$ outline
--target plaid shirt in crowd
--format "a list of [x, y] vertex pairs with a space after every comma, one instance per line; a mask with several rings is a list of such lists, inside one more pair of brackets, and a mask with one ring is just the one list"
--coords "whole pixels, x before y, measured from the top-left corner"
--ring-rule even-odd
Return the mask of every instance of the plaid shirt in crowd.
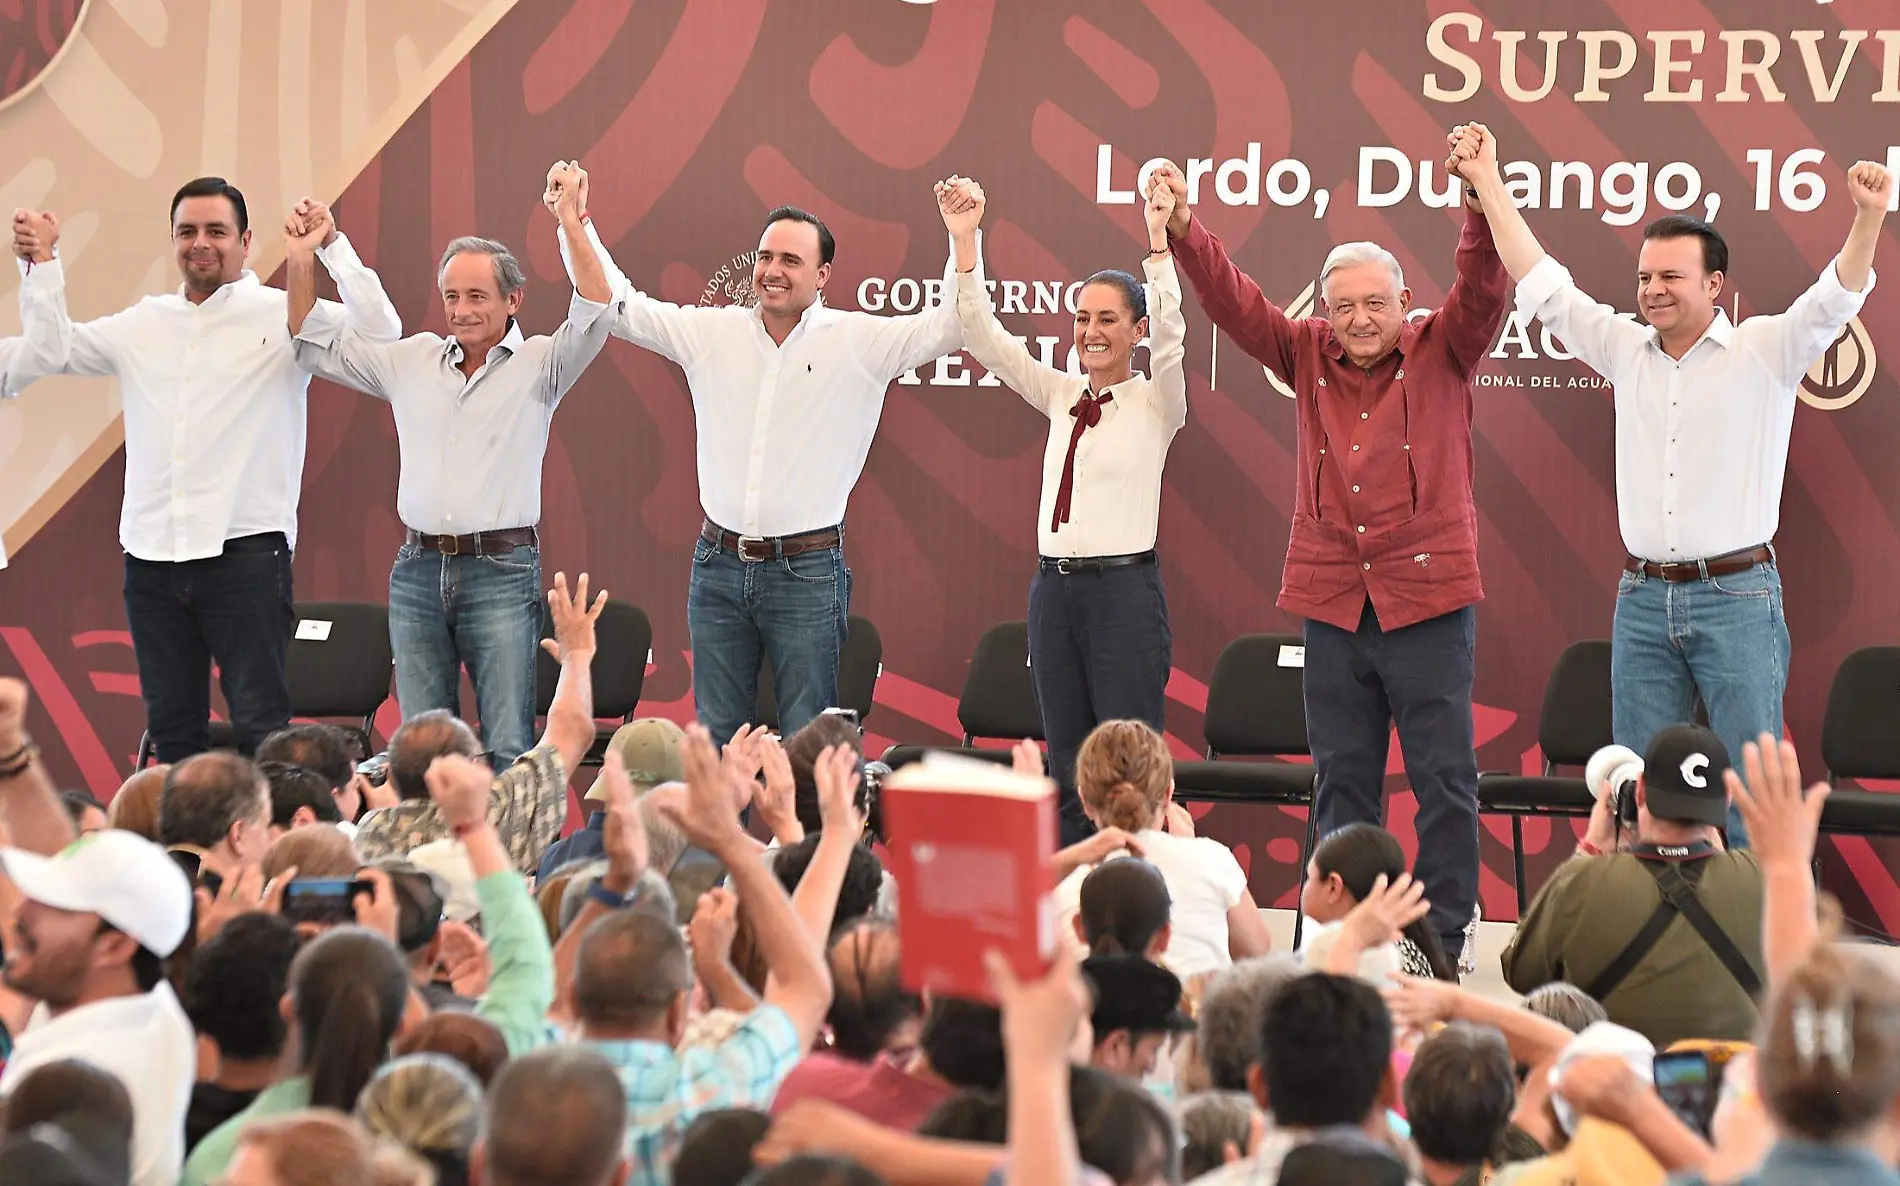
[[[567, 817], [567, 775], [557, 750], [551, 745], [542, 745], [521, 755], [513, 765], [493, 779], [487, 820], [496, 828], [516, 870], [532, 878], [543, 853], [557, 839]], [[356, 849], [365, 863], [401, 858], [424, 844], [452, 838], [452, 831], [431, 800], [409, 800], [371, 812], [360, 821], [355, 838]]]
[[606, 1057], [620, 1076], [628, 1101], [627, 1153], [631, 1162], [630, 1186], [669, 1186], [671, 1169], [686, 1129], [700, 1113], [739, 1106], [767, 1110], [781, 1083], [804, 1053], [794, 1024], [782, 1009], [767, 1003], [754, 1010], [718, 1045], [672, 1048], [661, 1042], [643, 1040], [591, 1041], [584, 1044]]

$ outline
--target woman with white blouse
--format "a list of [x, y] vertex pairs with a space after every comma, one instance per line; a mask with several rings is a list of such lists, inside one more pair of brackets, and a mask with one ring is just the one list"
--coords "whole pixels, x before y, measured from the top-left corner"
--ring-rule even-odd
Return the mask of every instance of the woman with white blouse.
[[[1091, 828], [1074, 790], [1075, 757], [1083, 740], [1100, 721], [1135, 718], [1161, 730], [1171, 661], [1171, 633], [1155, 545], [1162, 477], [1169, 446], [1186, 419], [1185, 322], [1166, 230], [1175, 195], [1158, 185], [1144, 210], [1152, 249], [1144, 262], [1149, 293], [1132, 274], [1112, 270], [1097, 272], [1082, 284], [1075, 304], [1074, 351], [1083, 375], [1042, 364], [997, 321], [989, 292], [977, 273], [977, 233], [986, 200], [979, 184], [955, 177], [937, 187], [958, 273], [957, 309], [968, 353], [1050, 420], [1038, 523], [1040, 562], [1030, 592], [1028, 617], [1030, 665], [1050, 752], [1050, 771], [1061, 787], [1063, 843], [1086, 837]], [[1132, 371], [1133, 353], [1153, 328], [1147, 378]]]

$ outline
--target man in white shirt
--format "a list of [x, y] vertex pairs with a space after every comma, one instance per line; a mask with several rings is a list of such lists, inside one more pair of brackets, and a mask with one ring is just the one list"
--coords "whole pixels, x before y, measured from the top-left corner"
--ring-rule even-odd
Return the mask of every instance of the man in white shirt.
[[[11, 395], [45, 374], [113, 375], [119, 380], [125, 428], [125, 489], [119, 538], [126, 555], [125, 601], [147, 714], [147, 731], [161, 763], [173, 763], [209, 747], [209, 679], [214, 660], [241, 751], [248, 754], [291, 715], [284, 661], [294, 619], [292, 560], [305, 447], [307, 377], [292, 354], [284, 292], [264, 286], [244, 264], [252, 236], [243, 194], [221, 177], [189, 181], [174, 197], [171, 211], [174, 252], [183, 283], [175, 293], [146, 297], [120, 313], [74, 326], [66, 312], [57, 223], [50, 215], [22, 212], [15, 217], [15, 250], [22, 260], [21, 311], [26, 350], [6, 365], [0, 395]], [[321, 252], [338, 282], [345, 314], [369, 337], [392, 340], [400, 335], [400, 320], [375, 275], [364, 268], [322, 204], [305, 198], [293, 213], [295, 245]]]
[[[431, 711], [458, 711], [461, 668], [466, 665], [474, 685], [484, 745], [500, 771], [533, 746], [538, 645], [543, 617], [537, 526], [541, 512], [541, 477], [552, 417], [565, 394], [603, 347], [611, 326], [610, 291], [596, 256], [583, 251], [567, 318], [553, 335], [524, 336], [516, 318], [524, 297], [524, 271], [505, 246], [490, 240], [464, 236], [449, 243], [437, 271], [449, 337], [424, 332], [393, 343], [375, 342], [331, 313], [315, 310], [315, 252], [294, 251], [286, 271], [298, 363], [321, 377], [390, 402], [401, 450], [397, 511], [408, 531], [390, 572], [390, 632], [399, 702], [405, 721]], [[560, 164], [549, 178], [567, 188], [556, 210], [564, 239], [581, 236], [577, 165]]]
[[705, 519], [693, 556], [688, 601], [696, 715], [720, 738], [753, 719], [761, 661], [771, 665], [781, 733], [788, 736], [836, 702], [839, 659], [846, 628], [851, 579], [842, 551], [846, 500], [862, 471], [889, 383], [904, 372], [958, 348], [962, 339], [953, 295], [917, 314], [887, 317], [828, 308], [821, 299], [836, 249], [832, 234], [817, 216], [788, 205], [768, 212], [751, 274], [756, 306], [678, 306], [638, 292], [610, 260], [590, 221], [586, 231], [623, 306], [612, 333], [676, 362], [685, 372], [694, 405], [700, 497]]
[[74, 840], [71, 825], [23, 729], [28, 690], [21, 681], [0, 679], [0, 800], [16, 847], [0, 848], [0, 866], [22, 899], [16, 917], [17, 931], [7, 946], [3, 978], [8, 987], [40, 1002], [0, 1075], [0, 1097], [11, 1091], [27, 1073], [54, 1061], [80, 1058], [118, 1077], [133, 1100], [132, 1182], [134, 1186], [172, 1186], [182, 1166], [184, 1120], [196, 1071], [196, 1042], [191, 1025], [164, 978], [163, 964], [186, 936], [192, 915], [192, 892], [185, 874], [160, 847], [132, 833], [109, 829]]
[[[1887, 169], [1859, 161], [1846, 174], [1856, 215], [1840, 253], [1784, 314], [1750, 317], [1735, 325], [1720, 306], [1728, 263], [1727, 245], [1710, 225], [1683, 215], [1670, 215], [1646, 226], [1638, 263], [1638, 305], [1646, 326], [1621, 317], [1579, 290], [1567, 269], [1546, 254], [1504, 189], [1490, 132], [1471, 124], [1481, 134], [1475, 155], [1457, 168], [1492, 213], [1493, 233], [1501, 258], [1517, 284], [1517, 308], [1534, 315], [1576, 356], [1613, 383], [1616, 414], [1616, 474], [1620, 528], [1628, 552], [1619, 586], [1612, 638], [1613, 729], [1616, 742], [1642, 753], [1658, 730], [1692, 720], [1694, 697], [1700, 691], [1714, 731], [1732, 754], [1765, 731], [1780, 737], [1790, 646], [1774, 549], [1797, 390], [1804, 374], [1860, 309], [1874, 282], [1872, 259], [1894, 183]], [[1729, 841], [1746, 844], [1740, 817], [1730, 810]]]

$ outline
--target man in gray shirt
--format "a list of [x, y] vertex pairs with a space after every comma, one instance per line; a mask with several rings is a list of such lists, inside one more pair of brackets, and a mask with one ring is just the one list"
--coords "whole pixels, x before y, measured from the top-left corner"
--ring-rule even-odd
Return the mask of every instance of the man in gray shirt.
[[[389, 577], [390, 628], [399, 702], [405, 721], [432, 710], [457, 710], [460, 667], [466, 665], [473, 680], [484, 741], [501, 770], [533, 743], [536, 653], [543, 615], [537, 526], [541, 508], [541, 472], [552, 414], [562, 398], [603, 346], [614, 320], [609, 285], [594, 253], [580, 251], [568, 319], [550, 336], [524, 337], [515, 319], [523, 296], [523, 270], [505, 246], [472, 236], [449, 243], [437, 273], [450, 337], [423, 332], [386, 345], [367, 339], [315, 304], [315, 255], [294, 251], [286, 266], [297, 361], [313, 373], [390, 402], [394, 412], [401, 458], [397, 512], [408, 530]], [[584, 243], [579, 165], [561, 164], [550, 175], [550, 203], [571, 243]]]

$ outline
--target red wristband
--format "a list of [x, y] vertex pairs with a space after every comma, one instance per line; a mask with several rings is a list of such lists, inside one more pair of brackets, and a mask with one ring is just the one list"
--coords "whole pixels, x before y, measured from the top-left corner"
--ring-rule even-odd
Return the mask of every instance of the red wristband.
[[453, 836], [457, 839], [463, 839], [484, 826], [486, 820], [478, 820], [473, 822], [467, 822], [454, 824], [451, 829]]
[[1582, 852], [1589, 856], [1596, 857], [1604, 855], [1603, 851], [1586, 839], [1580, 839], [1577, 846], [1578, 851]]

